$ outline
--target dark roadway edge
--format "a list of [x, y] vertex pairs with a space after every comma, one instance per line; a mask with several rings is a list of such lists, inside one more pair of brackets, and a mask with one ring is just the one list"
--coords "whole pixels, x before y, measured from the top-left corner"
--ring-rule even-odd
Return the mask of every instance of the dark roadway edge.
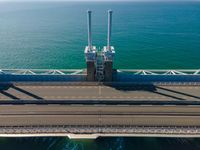
[[83, 100], [71, 99], [69, 100], [2, 100], [0, 101], [0, 105], [13, 105], [30, 104], [36, 104], [41, 105], [52, 104], [69, 105], [200, 105], [200, 101], [178, 100], [167, 100], [169, 101], [157, 100], [95, 100], [97, 99]]
[[0, 118], [2, 116], [19, 116], [17, 117], [22, 116], [52, 116], [50, 115], [57, 116], [72, 116], [70, 115], [77, 116], [100, 116], [98, 115], [105, 116], [131, 116], [129, 115], [134, 116], [164, 116], [162, 117], [169, 116], [174, 116], [172, 117], [182, 116], [187, 117], [200, 116], [200, 113], [181, 112], [175, 113], [165, 112], [167, 113], [155, 113], [157, 112], [153, 113], [83, 113], [85, 112], [81, 113], [57, 113], [59, 114], [51, 113], [29, 113], [25, 112], [23, 113], [10, 113], [0, 114]]
[[[81, 82], [71, 81], [73, 82], [65, 81], [60, 82], [58, 81], [10, 81], [6, 82], [0, 82], [1, 85], [6, 85], [23, 86], [115, 86], [113, 87], [126, 86], [124, 87], [128, 86], [129, 87], [139, 85], [143, 86], [148, 85], [166, 86], [200, 86], [200, 81], [163, 81], [152, 81], [130, 82], [117, 81], [109, 82], [87, 82], [89, 81], [84, 82], [80, 81]], [[199, 75], [194, 75], [197, 76]]]
[[68, 128], [66, 127], [73, 128], [85, 127], [94, 128], [101, 128], [105, 127], [107, 128], [111, 127], [109, 128], [121, 127], [126, 128], [124, 127], [131, 128], [129, 127], [136, 128], [177, 128], [182, 129], [180, 128], [184, 129], [195, 128], [193, 129], [197, 128], [196, 129], [200, 128], [200, 126], [194, 125], [196, 126], [187, 126], [175, 125], [177, 126], [171, 125], [161, 125], [163, 126], [159, 125], [155, 126], [145, 125], [147, 126], [143, 125], [113, 125], [115, 124], [111, 125], [65, 125], [67, 124], [53, 125], [48, 124], [46, 125], [20, 125], [22, 126], [18, 125], [9, 125], [3, 126], [5, 125], [0, 125], [0, 128], [17, 128], [15, 129], [22, 128], [35, 128], [33, 127], [39, 128], [37, 127], [45, 128], [49, 127], [50, 128], [60, 128], [58, 127], [64, 128]]

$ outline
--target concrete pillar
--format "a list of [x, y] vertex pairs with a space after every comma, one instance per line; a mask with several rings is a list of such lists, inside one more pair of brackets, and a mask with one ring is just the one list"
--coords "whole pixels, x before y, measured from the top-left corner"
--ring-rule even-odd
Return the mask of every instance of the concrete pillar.
[[115, 47], [111, 46], [111, 39], [112, 23], [112, 12], [113, 14], [112, 10], [109, 10], [108, 13], [108, 26], [107, 41], [107, 46], [104, 46], [103, 50], [104, 62], [104, 80], [110, 82], [112, 81], [113, 69], [113, 63], [115, 52], [114, 48]]
[[87, 68], [87, 81], [95, 81], [95, 69], [96, 71], [95, 65], [97, 52], [96, 47], [92, 45], [92, 29], [91, 25], [92, 27], [91, 17], [92, 11], [88, 10], [87, 13], [87, 23], [88, 27], [87, 25], [88, 29], [88, 46], [86, 46], [85, 50], [84, 54], [85, 53], [86, 62]]
[[87, 20], [88, 18], [87, 22], [88, 28], [87, 26], [88, 30], [88, 44], [89, 50], [92, 50], [92, 29], [91, 24], [92, 26], [91, 17], [92, 11], [88, 10], [87, 13]]
[[111, 61], [105, 61], [104, 64], [104, 71], [105, 69], [104, 76], [104, 80], [108, 82], [112, 81], [113, 77], [112, 79], [113, 69], [113, 62]]
[[113, 14], [112, 10], [108, 10], [108, 27], [107, 40], [107, 49], [110, 50], [111, 37], [112, 27], [112, 12]]
[[95, 65], [94, 61], [88, 61], [86, 62], [87, 66], [87, 81], [95, 81], [95, 72], [96, 68], [95, 70]]

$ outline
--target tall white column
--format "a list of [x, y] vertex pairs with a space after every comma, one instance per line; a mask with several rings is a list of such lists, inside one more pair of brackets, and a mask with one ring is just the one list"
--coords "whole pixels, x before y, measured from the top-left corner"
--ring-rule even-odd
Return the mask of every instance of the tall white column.
[[88, 30], [88, 46], [89, 50], [92, 50], [92, 37], [91, 24], [91, 15], [92, 11], [88, 10], [87, 12], [88, 18], [87, 16], [88, 20], [87, 18]]
[[108, 27], [107, 40], [107, 49], [110, 50], [111, 34], [112, 30], [111, 32], [112, 28], [112, 12], [113, 14], [112, 10], [108, 10]]

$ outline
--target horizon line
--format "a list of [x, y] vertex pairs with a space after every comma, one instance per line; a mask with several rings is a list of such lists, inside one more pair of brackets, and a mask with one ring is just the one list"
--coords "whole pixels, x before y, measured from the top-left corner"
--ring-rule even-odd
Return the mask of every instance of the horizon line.
[[0, 0], [0, 2], [200, 2], [200, 0], [27, 0], [29, 1], [25, 0]]

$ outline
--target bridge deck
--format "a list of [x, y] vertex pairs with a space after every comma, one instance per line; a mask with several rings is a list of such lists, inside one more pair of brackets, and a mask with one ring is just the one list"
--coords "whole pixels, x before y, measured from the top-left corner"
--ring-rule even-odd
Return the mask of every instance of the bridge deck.
[[[32, 83], [24, 84], [1, 84], [0, 86], [0, 136], [20, 136], [27, 135], [29, 136], [33, 134], [46, 135], [45, 133], [56, 135], [62, 133], [66, 136], [66, 134], [92, 134], [96, 133], [102, 135], [113, 133], [115, 135], [123, 134], [132, 135], [142, 134], [145, 135], [151, 135], [160, 134], [164, 136], [169, 135], [175, 136], [176, 135], [183, 136], [187, 135], [195, 137], [200, 135], [200, 105], [193, 105], [194, 102], [200, 102], [200, 88], [199, 84], [191, 85], [183, 85], [139, 84], [132, 84], [106, 85], [99, 84], [89, 85], [81, 85], [77, 84], [71, 85], [47, 83], [37, 84]], [[168, 101], [173, 102], [179, 102], [182, 104], [189, 101], [192, 105], [166, 105]], [[136, 105], [129, 105], [123, 101], [138, 102]], [[145, 100], [151, 102], [146, 106], [142, 105]], [[67, 101], [71, 101], [73, 105], [65, 105]], [[23, 105], [12, 105], [19, 102], [24, 102]], [[48, 105], [41, 105], [40, 102], [49, 103]], [[112, 101], [112, 105], [104, 105], [111, 101]], [[158, 102], [157, 106], [153, 105], [154, 101]], [[56, 104], [50, 104], [53, 101], [59, 102]], [[159, 105], [162, 101], [164, 105]], [[87, 104], [83, 102], [87, 100]], [[105, 103], [100, 103], [104, 101]]]
[[136, 126], [186, 126], [199, 126], [200, 122], [200, 106], [178, 106], [180, 107], [172, 106], [110, 106], [106, 106], [102, 105], [96, 106], [84, 106], [76, 105], [78, 106], [58, 105], [0, 105], [0, 126], [42, 126], [65, 125], [98, 126], [116, 125], [127, 126], [133, 125]]
[[95, 85], [51, 85], [42, 85], [0, 85], [0, 101], [21, 100], [79, 100], [134, 100], [151, 100], [166, 101], [164, 100], [173, 101], [200, 101], [200, 86], [188, 85], [179, 85], [181, 86], [175, 85], [125, 85], [117, 86]]

